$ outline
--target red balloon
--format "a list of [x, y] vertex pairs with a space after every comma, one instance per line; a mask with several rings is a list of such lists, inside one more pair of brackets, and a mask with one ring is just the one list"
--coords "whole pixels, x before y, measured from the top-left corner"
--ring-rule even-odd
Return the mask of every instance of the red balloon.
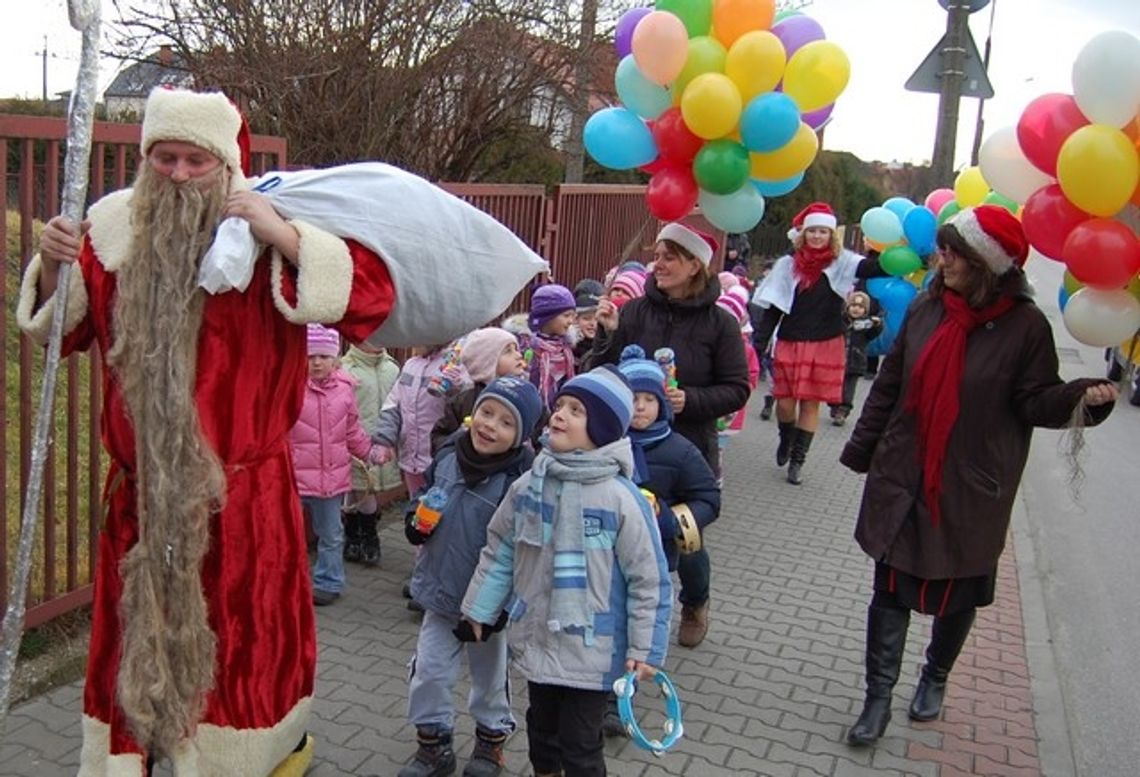
[[689, 214], [697, 204], [699, 193], [699, 188], [688, 166], [670, 166], [653, 176], [648, 185], [645, 196], [650, 212], [661, 221], [676, 221]]
[[1017, 124], [1017, 136], [1019, 144], [1026, 157], [1038, 168], [1051, 176], [1057, 176], [1057, 159], [1062, 144], [1075, 131], [1090, 122], [1079, 109], [1073, 96], [1068, 94], [1050, 93], [1038, 97], [1027, 106]]
[[691, 132], [685, 123], [679, 107], [672, 107], [659, 116], [651, 130], [657, 146], [660, 157], [675, 163], [687, 165], [691, 163], [705, 141]]
[[1066, 239], [1076, 226], [1094, 217], [1079, 209], [1067, 200], [1058, 184], [1051, 184], [1036, 191], [1026, 200], [1022, 214], [1022, 225], [1027, 238], [1034, 248], [1047, 257], [1056, 261], [1061, 261], [1064, 243]]
[[638, 170], [646, 173], [651, 176], [669, 167], [670, 163], [659, 156], [658, 158], [651, 162], [639, 167]]
[[1140, 272], [1140, 242], [1128, 227], [1112, 219], [1094, 218], [1077, 225], [1068, 236], [1063, 245], [1062, 258], [1073, 276], [1086, 285], [1106, 289], [1118, 289], [1127, 285], [1130, 280]]

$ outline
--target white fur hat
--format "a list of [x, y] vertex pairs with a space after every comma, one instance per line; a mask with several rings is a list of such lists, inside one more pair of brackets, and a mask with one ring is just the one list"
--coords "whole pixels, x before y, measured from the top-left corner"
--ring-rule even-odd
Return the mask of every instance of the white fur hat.
[[157, 87], [151, 91], [145, 107], [142, 128], [141, 150], [145, 156], [155, 142], [172, 141], [189, 143], [207, 150], [219, 158], [231, 172], [240, 177], [242, 173], [242, 156], [238, 138], [242, 130], [243, 120], [238, 110], [225, 95], [219, 92], [201, 92]]

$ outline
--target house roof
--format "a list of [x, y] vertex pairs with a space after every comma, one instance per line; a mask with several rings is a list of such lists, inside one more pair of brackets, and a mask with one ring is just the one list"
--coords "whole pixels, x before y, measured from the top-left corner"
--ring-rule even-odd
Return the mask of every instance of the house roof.
[[104, 93], [104, 100], [111, 97], [128, 98], [145, 98], [155, 86], [185, 87], [192, 83], [194, 76], [184, 67], [182, 57], [176, 53], [171, 54], [169, 64], [164, 64], [159, 61], [159, 52], [155, 52], [148, 60], [133, 63], [121, 70]]

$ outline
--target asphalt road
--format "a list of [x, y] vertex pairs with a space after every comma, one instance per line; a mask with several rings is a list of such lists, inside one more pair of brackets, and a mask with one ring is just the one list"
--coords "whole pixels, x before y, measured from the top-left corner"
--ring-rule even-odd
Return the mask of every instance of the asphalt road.
[[[1140, 410], [1122, 399], [1106, 423], [1086, 433], [1087, 450], [1081, 461], [1085, 477], [1075, 500], [1069, 482], [1072, 469], [1061, 449], [1065, 438], [1058, 432], [1037, 430], [1022, 487], [1028, 533], [1032, 541], [1055, 669], [1072, 748], [1075, 773], [1083, 777], [1113, 777], [1140, 774], [1140, 572]], [[1037, 259], [1027, 267], [1041, 306], [1053, 322], [1064, 378], [1105, 375], [1103, 351], [1077, 343], [1065, 332], [1055, 298], [1063, 267]]]

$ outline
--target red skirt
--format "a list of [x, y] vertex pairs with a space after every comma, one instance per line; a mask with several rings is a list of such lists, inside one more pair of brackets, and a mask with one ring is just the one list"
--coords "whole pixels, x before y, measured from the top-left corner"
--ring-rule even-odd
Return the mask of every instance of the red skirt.
[[777, 399], [792, 398], [796, 400], [820, 401], [835, 404], [842, 402], [842, 392], [845, 368], [846, 349], [843, 334], [831, 339], [822, 341], [793, 341], [777, 340], [774, 356], [774, 367], [773, 396]]

